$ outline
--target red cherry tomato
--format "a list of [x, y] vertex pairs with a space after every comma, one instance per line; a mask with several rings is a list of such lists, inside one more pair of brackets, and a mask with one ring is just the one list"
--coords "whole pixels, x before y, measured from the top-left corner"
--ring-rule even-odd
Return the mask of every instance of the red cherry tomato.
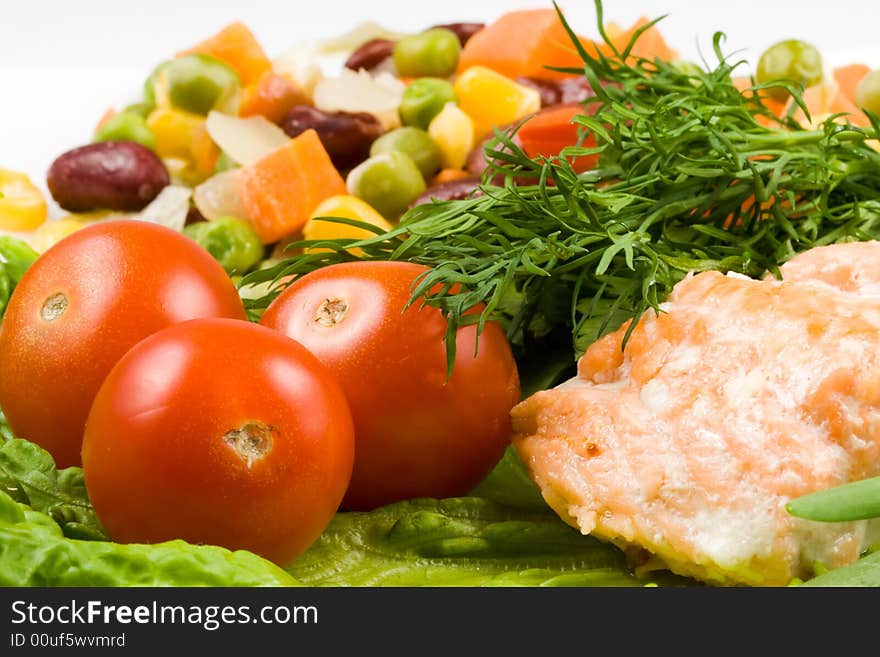
[[154, 542], [177, 538], [255, 552], [282, 565], [289, 563], [319, 536], [336, 511], [348, 484], [354, 454], [352, 421], [343, 392], [328, 369], [299, 344], [274, 331], [240, 320], [200, 319], [169, 327], [141, 341], [117, 363], [99, 390], [87, 422], [82, 454], [86, 486], [99, 518], [113, 540], [124, 542]]
[[509, 412], [520, 396], [518, 376], [511, 349], [500, 326], [489, 322], [479, 338], [479, 351], [475, 357], [476, 326], [465, 327], [458, 330], [456, 362], [448, 382], [444, 338], [448, 324], [439, 309], [414, 303], [404, 312], [415, 279], [426, 268], [404, 262], [358, 262], [327, 266], [294, 281], [268, 308], [260, 321], [302, 343], [336, 374], [348, 398], [355, 424], [355, 464], [351, 482], [342, 505], [350, 509], [367, 509], [398, 500], [420, 496], [443, 497], [464, 495], [489, 472], [502, 454], [511, 434]]
[[243, 305], [231, 280], [210, 254], [187, 237], [158, 225], [139, 221], [123, 220], [98, 223], [68, 236], [39, 257], [22, 278], [11, 297], [0, 328], [0, 404], [14, 433], [50, 451], [60, 468], [79, 464], [84, 423], [96, 391], [114, 364], [132, 346], [151, 333], [172, 324], [199, 317], [245, 318]]

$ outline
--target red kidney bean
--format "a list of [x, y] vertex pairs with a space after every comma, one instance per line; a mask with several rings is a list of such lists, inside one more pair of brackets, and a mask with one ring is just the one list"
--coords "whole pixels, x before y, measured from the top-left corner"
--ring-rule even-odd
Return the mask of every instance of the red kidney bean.
[[203, 222], [208, 220], [204, 216], [196, 206], [192, 205], [189, 209], [185, 221], [185, 225], [189, 225], [193, 223]]
[[595, 95], [590, 83], [585, 76], [576, 76], [559, 79], [555, 79], [532, 76], [520, 76], [515, 81], [520, 84], [536, 89], [540, 93], [542, 107], [547, 107], [562, 104], [579, 103]]
[[[478, 143], [474, 147], [469, 154], [465, 166], [465, 170], [480, 177], [488, 166], [485, 154], [485, 147], [495, 136], [494, 131]], [[506, 124], [497, 128], [503, 133], [507, 132], [515, 124]], [[515, 144], [519, 144], [518, 136], [514, 135], [512, 140]], [[496, 147], [502, 147], [501, 143], [497, 143]]]
[[487, 163], [484, 152], [484, 149], [490, 138], [486, 138], [474, 146], [468, 155], [465, 166], [465, 170], [476, 175], [481, 175], [487, 167]]
[[367, 41], [353, 52], [349, 56], [344, 65], [347, 68], [356, 71], [362, 69], [370, 70], [377, 66], [382, 62], [393, 54], [395, 42], [391, 40], [377, 38]]
[[483, 193], [477, 188], [481, 181], [480, 177], [475, 176], [448, 181], [435, 185], [429, 188], [412, 202], [409, 207], [432, 202], [432, 200], [444, 201], [465, 199], [472, 194], [479, 195]]
[[534, 89], [538, 91], [540, 96], [541, 107], [551, 106], [559, 103], [561, 93], [556, 81], [548, 78], [543, 78], [532, 76], [519, 76], [514, 80], [520, 85]]
[[485, 27], [485, 23], [477, 22], [458, 22], [456, 23], [451, 23], [435, 25], [428, 29], [433, 29], [440, 28], [449, 30], [453, 32], [458, 36], [461, 46], [464, 47], [470, 38]]
[[102, 209], [122, 211], [139, 211], [149, 204], [170, 181], [168, 172], [160, 158], [151, 150], [138, 143], [126, 141], [110, 141], [86, 145], [66, 152], [57, 158], [50, 167], [47, 176], [47, 185], [52, 196], [61, 207], [72, 212], [83, 212]]
[[575, 76], [556, 80], [560, 89], [560, 95], [559, 104], [565, 104], [580, 103], [596, 95], [588, 79], [584, 76]]
[[383, 133], [382, 125], [376, 117], [367, 113], [328, 113], [309, 106], [301, 105], [295, 107], [282, 119], [280, 126], [288, 136], [294, 137], [309, 129], [315, 129], [328, 154], [336, 167], [342, 170], [348, 169], [367, 159], [372, 142]]

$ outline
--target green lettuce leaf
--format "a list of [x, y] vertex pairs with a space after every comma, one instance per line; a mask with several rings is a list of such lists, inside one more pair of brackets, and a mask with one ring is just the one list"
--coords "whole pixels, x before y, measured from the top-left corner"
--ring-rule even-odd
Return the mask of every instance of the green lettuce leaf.
[[471, 491], [470, 496], [484, 498], [512, 508], [550, 510], [536, 484], [532, 481], [513, 447], [508, 447], [500, 461], [486, 479]]
[[2, 409], [0, 409], [0, 445], [7, 441], [16, 438], [12, 432], [7, 423], [4, 415]]
[[5, 235], [0, 237], [0, 317], [5, 310], [10, 295], [28, 267], [37, 259], [38, 255], [27, 243], [20, 239]]
[[123, 545], [101, 541], [85, 541], [66, 538], [54, 519], [17, 502], [5, 492], [0, 492], [0, 586], [294, 586], [299, 584], [288, 574], [273, 564], [249, 552], [228, 550], [212, 546], [195, 546], [179, 540], [152, 545], [131, 544]]
[[564, 523], [548, 509], [513, 509], [487, 499], [467, 497], [440, 500], [418, 499], [401, 502], [367, 512], [339, 513], [316, 543], [288, 568], [288, 572], [306, 585], [321, 586], [643, 586], [650, 584], [679, 585], [690, 581], [664, 572], [652, 573], [653, 579], [640, 579], [628, 569], [623, 553], [615, 547], [579, 533]]
[[569, 345], [564, 348], [548, 348], [539, 353], [537, 357], [531, 357], [526, 360], [520, 360], [517, 364], [520, 376], [522, 398], [526, 399], [536, 392], [551, 388], [576, 375], [578, 370]]
[[[549, 510], [537, 486], [532, 480], [513, 447], [509, 446], [493, 471], [468, 495], [488, 499], [513, 508]], [[569, 348], [564, 349], [548, 349], [542, 353], [541, 357], [518, 363], [523, 398], [527, 398], [536, 392], [553, 386], [574, 375], [576, 370]]]
[[47, 514], [57, 523], [67, 537], [91, 540], [107, 540], [107, 536], [100, 524], [86, 493], [82, 469], [73, 467], [57, 471], [53, 457], [34, 443], [13, 437], [4, 419], [0, 414], [0, 490], [5, 492], [18, 502], [28, 505], [35, 511]]
[[808, 580], [801, 586], [814, 587], [880, 587], [880, 551], [876, 551], [863, 557], [858, 561], [850, 565], [835, 569]]

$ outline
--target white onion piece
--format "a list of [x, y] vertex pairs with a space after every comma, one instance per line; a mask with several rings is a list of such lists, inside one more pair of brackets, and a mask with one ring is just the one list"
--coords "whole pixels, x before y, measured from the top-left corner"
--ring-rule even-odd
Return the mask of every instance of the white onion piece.
[[241, 202], [237, 187], [237, 168], [223, 172], [218, 173], [196, 187], [194, 191], [194, 201], [197, 208], [202, 215], [208, 220], [223, 216], [231, 216], [243, 219], [247, 219], [245, 210]]
[[137, 214], [133, 215], [133, 218], [162, 225], [179, 232], [183, 230], [189, 210], [192, 190], [186, 187], [175, 185], [168, 185], [159, 193], [153, 201]]
[[374, 77], [365, 70], [355, 72], [344, 68], [338, 77], [322, 79], [316, 86], [314, 92], [314, 103], [318, 109], [328, 112], [365, 112], [377, 116], [386, 131], [400, 126], [398, 110], [405, 87], [403, 82], [386, 73], [382, 73]]
[[273, 61], [272, 67], [274, 72], [287, 78], [294, 84], [304, 91], [311, 98], [316, 84], [323, 78], [323, 71], [315, 51], [309, 46], [305, 44], [296, 45]]
[[211, 138], [223, 152], [240, 165], [249, 165], [261, 159], [277, 148], [287, 143], [290, 139], [280, 128], [262, 116], [239, 118], [211, 110], [206, 121], [206, 128]]
[[406, 34], [388, 29], [380, 24], [372, 21], [366, 21], [357, 25], [349, 31], [336, 37], [319, 40], [317, 44], [318, 51], [322, 54], [337, 54], [354, 50], [372, 39], [385, 39], [396, 41], [402, 39]]
[[376, 84], [385, 89], [390, 93], [396, 95], [398, 105], [406, 88], [406, 84], [397, 77], [388, 72], [372, 73], [364, 71], [360, 74], [370, 75]]
[[393, 56], [387, 57], [378, 64], [370, 68], [369, 72], [375, 77], [385, 75], [385, 74], [390, 75], [394, 80], [399, 78]]

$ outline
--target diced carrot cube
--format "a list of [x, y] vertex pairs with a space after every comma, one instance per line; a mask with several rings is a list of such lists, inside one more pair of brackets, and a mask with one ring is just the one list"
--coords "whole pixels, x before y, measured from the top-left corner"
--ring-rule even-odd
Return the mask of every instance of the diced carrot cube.
[[315, 130], [310, 129], [276, 149], [260, 160], [241, 169], [237, 179], [238, 192], [248, 218], [264, 243], [272, 243], [301, 229], [319, 203], [332, 196], [347, 193], [345, 182], [332, 163]]
[[[659, 58], [664, 61], [672, 61], [678, 58], [678, 52], [669, 47], [656, 26], [652, 26], [640, 35], [630, 52], [631, 56], [649, 59]], [[645, 17], [641, 17], [627, 30], [622, 30], [614, 24], [606, 28], [606, 32], [616, 48], [621, 52], [625, 49], [637, 30], [641, 29], [650, 21]], [[607, 54], [610, 50], [606, 44], [601, 44], [601, 49]]]
[[563, 77], [563, 74], [548, 71], [545, 66], [583, 67], [583, 62], [553, 9], [510, 11], [471, 37], [461, 52], [459, 64], [459, 73], [473, 66], [485, 66], [511, 78], [522, 76]]
[[239, 110], [239, 115], [243, 117], [259, 115], [263, 116], [273, 123], [279, 123], [289, 111], [296, 105], [311, 105], [311, 100], [305, 92], [287, 78], [271, 71], [266, 71], [254, 82], [243, 88]]
[[193, 53], [208, 54], [224, 62], [236, 71], [240, 77], [243, 85], [247, 85], [257, 80], [266, 71], [271, 69], [271, 62], [263, 49], [250, 29], [243, 22], [233, 22], [214, 35], [186, 50], [179, 52], [177, 56]]
[[193, 161], [197, 171], [207, 177], [214, 170], [220, 155], [220, 150], [213, 141], [208, 132], [206, 127], [203, 123], [198, 129], [194, 131], [191, 146], [191, 150]]
[[[837, 83], [823, 83], [806, 89], [802, 95], [803, 102], [809, 110], [811, 121], [815, 123], [830, 114], [845, 114], [847, 119], [854, 125], [864, 127], [870, 126], [870, 122], [862, 111], [856, 106], [854, 102], [846, 97]], [[802, 110], [798, 109], [794, 114], [795, 118], [802, 123], [806, 123], [806, 117]]]
[[[538, 9], [508, 12], [470, 38], [460, 55], [459, 72], [476, 65], [486, 66], [509, 77], [530, 76], [553, 78], [565, 77], [567, 74], [549, 71], [547, 66], [583, 69], [584, 64], [575, 44], [565, 29], [554, 9]], [[668, 46], [656, 26], [642, 33], [630, 54], [634, 56], [672, 60], [679, 54]], [[612, 24], [605, 30], [617, 49], [622, 50], [637, 30], [647, 24], [647, 18], [642, 18], [626, 31]], [[611, 53], [608, 45], [577, 36], [581, 44], [594, 57], [598, 52]]]
[[[576, 105], [546, 109], [529, 118], [520, 128], [517, 134], [523, 149], [529, 157], [543, 156], [548, 157], [558, 155], [564, 147], [577, 145], [579, 134], [579, 125], [573, 121], [574, 117], [585, 112], [583, 107]], [[586, 171], [595, 167], [598, 161], [598, 155], [587, 155], [570, 158], [573, 168], [578, 172]], [[587, 147], [593, 147], [597, 144], [593, 135], [587, 135], [581, 145]]]
[[[769, 95], [766, 92], [761, 95], [763, 105], [772, 113], [778, 117], [782, 117], [787, 110], [789, 98], [779, 99]], [[740, 76], [731, 78], [732, 83], [745, 97], [750, 98], [756, 93], [750, 89], [753, 85], [752, 78]], [[762, 114], [756, 115], [757, 123], [768, 127], [776, 122]]]
[[429, 187], [431, 186], [438, 185], [453, 181], [472, 177], [475, 174], [461, 169], [451, 169], [447, 168], [440, 171], [430, 180]]
[[843, 96], [853, 102], [855, 102], [856, 91], [860, 83], [870, 72], [871, 68], [865, 64], [858, 63], [840, 67], [833, 69], [833, 76], [835, 81], [838, 85]]

